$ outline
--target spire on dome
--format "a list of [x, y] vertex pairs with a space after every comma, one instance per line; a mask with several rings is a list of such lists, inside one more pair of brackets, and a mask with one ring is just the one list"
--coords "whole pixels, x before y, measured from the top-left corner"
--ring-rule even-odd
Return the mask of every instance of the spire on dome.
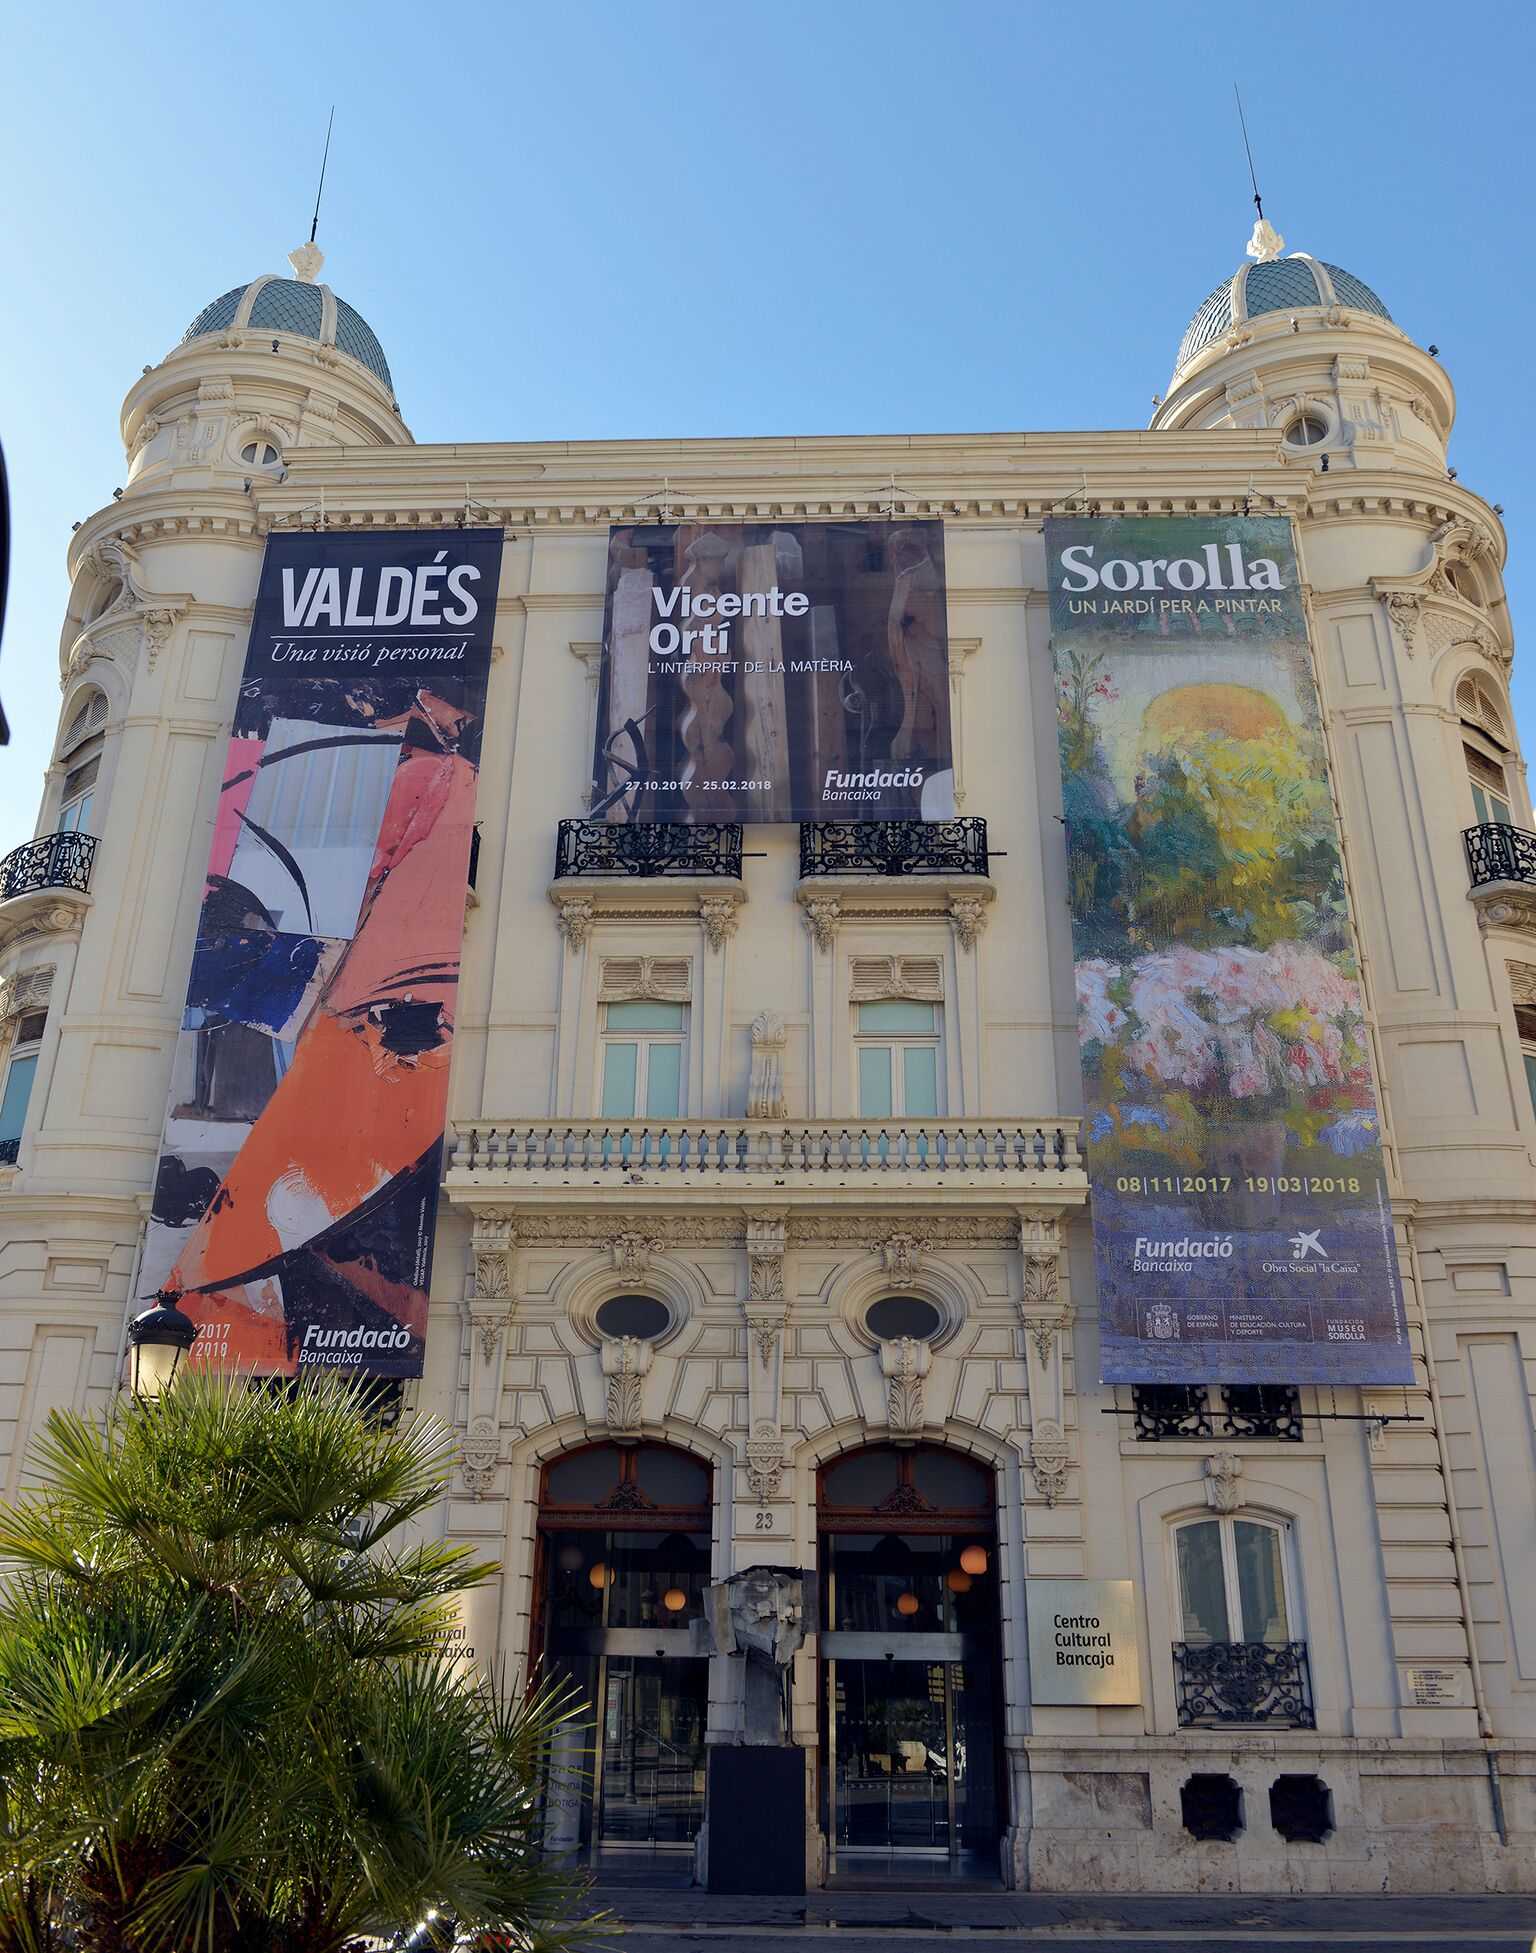
[[288, 260], [294, 271], [296, 279], [302, 283], [315, 283], [324, 263], [324, 255], [316, 243], [319, 211], [328, 161], [329, 146], [334, 123], [334, 104], [330, 112], [309, 239], [289, 254]]
[[1260, 264], [1272, 262], [1280, 256], [1286, 241], [1260, 213], [1246, 248], [1246, 254]]

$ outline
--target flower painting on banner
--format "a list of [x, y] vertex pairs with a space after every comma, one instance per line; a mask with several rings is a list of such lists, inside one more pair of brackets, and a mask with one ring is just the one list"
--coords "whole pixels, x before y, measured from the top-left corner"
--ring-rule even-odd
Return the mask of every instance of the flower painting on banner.
[[1398, 1383], [1412, 1376], [1383, 1160], [1374, 1076], [1291, 529], [1286, 520], [1229, 517], [1050, 521], [1047, 536], [1077, 994], [1105, 1381]]
[[267, 548], [219, 799], [140, 1275], [140, 1297], [167, 1286], [199, 1325], [192, 1361], [282, 1375], [313, 1365], [368, 1375], [417, 1376], [421, 1368], [469, 858], [502, 533], [453, 532], [274, 536]]

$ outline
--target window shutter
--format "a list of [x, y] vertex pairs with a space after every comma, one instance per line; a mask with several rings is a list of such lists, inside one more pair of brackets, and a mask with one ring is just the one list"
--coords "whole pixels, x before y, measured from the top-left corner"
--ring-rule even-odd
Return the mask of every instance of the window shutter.
[[67, 802], [94, 785], [100, 769], [100, 755], [67, 772], [63, 787], [62, 800]]
[[925, 1001], [943, 1002], [942, 959], [936, 955], [854, 957], [851, 962], [851, 1000], [857, 1003], [896, 998]]
[[601, 1002], [619, 1002], [640, 999], [688, 1003], [691, 996], [691, 959], [684, 957], [607, 957], [602, 960], [599, 995]]

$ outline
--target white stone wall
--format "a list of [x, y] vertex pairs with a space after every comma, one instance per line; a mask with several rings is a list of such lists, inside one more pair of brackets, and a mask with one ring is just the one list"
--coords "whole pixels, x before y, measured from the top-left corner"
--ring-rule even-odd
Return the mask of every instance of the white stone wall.
[[[89, 680], [110, 702], [90, 893], [0, 905], [0, 1014], [50, 976], [49, 1026], [19, 1166], [0, 1169], [0, 1479], [14, 1496], [27, 1443], [53, 1404], [99, 1409], [114, 1386], [216, 797], [264, 534], [297, 521], [455, 525], [464, 484], [508, 531], [482, 766], [479, 878], [467, 915], [450, 1116], [467, 1124], [584, 1118], [596, 1111], [604, 962], [651, 957], [687, 964], [690, 1118], [745, 1116], [756, 1017], [782, 1020], [784, 1110], [791, 1121], [848, 1117], [855, 959], [920, 957], [942, 997], [945, 1112], [953, 1119], [1046, 1128], [1080, 1109], [1040, 516], [1080, 480], [1103, 510], [1277, 509], [1298, 519], [1350, 881], [1382, 1070], [1404, 1280], [1420, 1361], [1408, 1392], [1303, 1391], [1304, 1441], [1135, 1441], [1128, 1393], [1100, 1387], [1083, 1183], [976, 1182], [936, 1198], [914, 1173], [872, 1189], [832, 1189], [805, 1171], [743, 1199], [643, 1185], [531, 1191], [511, 1174], [452, 1168], [440, 1226], [426, 1372], [411, 1396], [462, 1432], [463, 1462], [442, 1523], [505, 1563], [465, 1621], [477, 1658], [526, 1659], [538, 1468], [554, 1451], [622, 1427], [686, 1446], [716, 1468], [715, 1568], [815, 1562], [815, 1468], [842, 1449], [892, 1433], [893, 1382], [859, 1315], [883, 1291], [929, 1295], [945, 1324], [896, 1401], [900, 1434], [963, 1447], [996, 1469], [1004, 1608], [1004, 1730], [1012, 1779], [1004, 1873], [1035, 1885], [1243, 1889], [1519, 1886], [1536, 1831], [1536, 1370], [1536, 1134], [1513, 1013], [1536, 1000], [1536, 907], [1514, 889], [1471, 902], [1459, 833], [1470, 821], [1456, 688], [1474, 672], [1507, 711], [1501, 528], [1484, 503], [1445, 477], [1408, 394], [1449, 430], [1449, 382], [1415, 347], [1357, 321], [1347, 354], [1325, 332], [1273, 355], [1327, 367], [1346, 421], [1389, 431], [1350, 442], [1347, 486], [1286, 452], [1265, 414], [1233, 415], [1222, 361], [1246, 362], [1272, 394], [1300, 384], [1256, 343], [1223, 351], [1172, 394], [1153, 434], [416, 448], [365, 381], [326, 369], [341, 420], [282, 390], [255, 348], [198, 343], [137, 382], [124, 423], [140, 457], [127, 494], [75, 536], [62, 713]], [[913, 485], [904, 512], [945, 518], [960, 810], [986, 817], [995, 858], [984, 901], [965, 883], [798, 885], [794, 829], [749, 828], [743, 882], [551, 885], [556, 819], [578, 814], [591, 749], [607, 526], [666, 478], [683, 510], [739, 519], [880, 513], [889, 476]], [[1287, 1525], [1316, 1701], [1316, 1732], [1180, 1732], [1168, 1646], [1179, 1636], [1168, 1527], [1223, 1498]], [[1032, 1708], [1022, 1594], [1028, 1577], [1130, 1578], [1136, 1584], [1144, 1701], [1136, 1707]], [[1321, 1773], [1333, 1791], [1337, 1829], [1326, 1845], [1286, 1847], [1267, 1823], [1268, 1786], [1280, 1769]], [[1178, 1788], [1191, 1769], [1228, 1770], [1243, 1783], [1249, 1824], [1235, 1845], [1195, 1844], [1180, 1824]], [[608, 1294], [654, 1291], [675, 1317], [647, 1364], [602, 1347], [591, 1314]], [[241, 485], [225, 435], [289, 415], [288, 477]], [[795, 1670], [796, 1734], [814, 1752], [816, 1666], [810, 1649]], [[1441, 1702], [1415, 1701], [1415, 1673], [1448, 1671]], [[39, 832], [51, 831], [62, 766], [42, 790]], [[123, 602], [96, 614], [126, 561]], [[714, 1736], [731, 1734], [717, 1676]]]

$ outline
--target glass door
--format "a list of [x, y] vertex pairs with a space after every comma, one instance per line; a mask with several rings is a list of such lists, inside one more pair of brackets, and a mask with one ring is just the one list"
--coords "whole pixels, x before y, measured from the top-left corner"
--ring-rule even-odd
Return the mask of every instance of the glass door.
[[545, 1844], [553, 1852], [593, 1858], [603, 1853], [686, 1853], [703, 1823], [709, 1664], [691, 1626], [701, 1620], [704, 1588], [710, 1578], [709, 1473], [699, 1462], [663, 1446], [608, 1446], [567, 1454], [546, 1468], [539, 1518], [543, 1571], [533, 1650], [548, 1670], [572, 1680], [588, 1707], [586, 1715], [562, 1731], [545, 1796]]
[[[841, 1534], [822, 1538], [825, 1623], [819, 1639], [824, 1665], [824, 1810], [831, 1875], [926, 1860], [952, 1873], [993, 1872], [999, 1826], [998, 1769], [1002, 1745], [996, 1725], [997, 1610], [991, 1548], [949, 1534]], [[966, 1572], [962, 1553], [982, 1572]]]

